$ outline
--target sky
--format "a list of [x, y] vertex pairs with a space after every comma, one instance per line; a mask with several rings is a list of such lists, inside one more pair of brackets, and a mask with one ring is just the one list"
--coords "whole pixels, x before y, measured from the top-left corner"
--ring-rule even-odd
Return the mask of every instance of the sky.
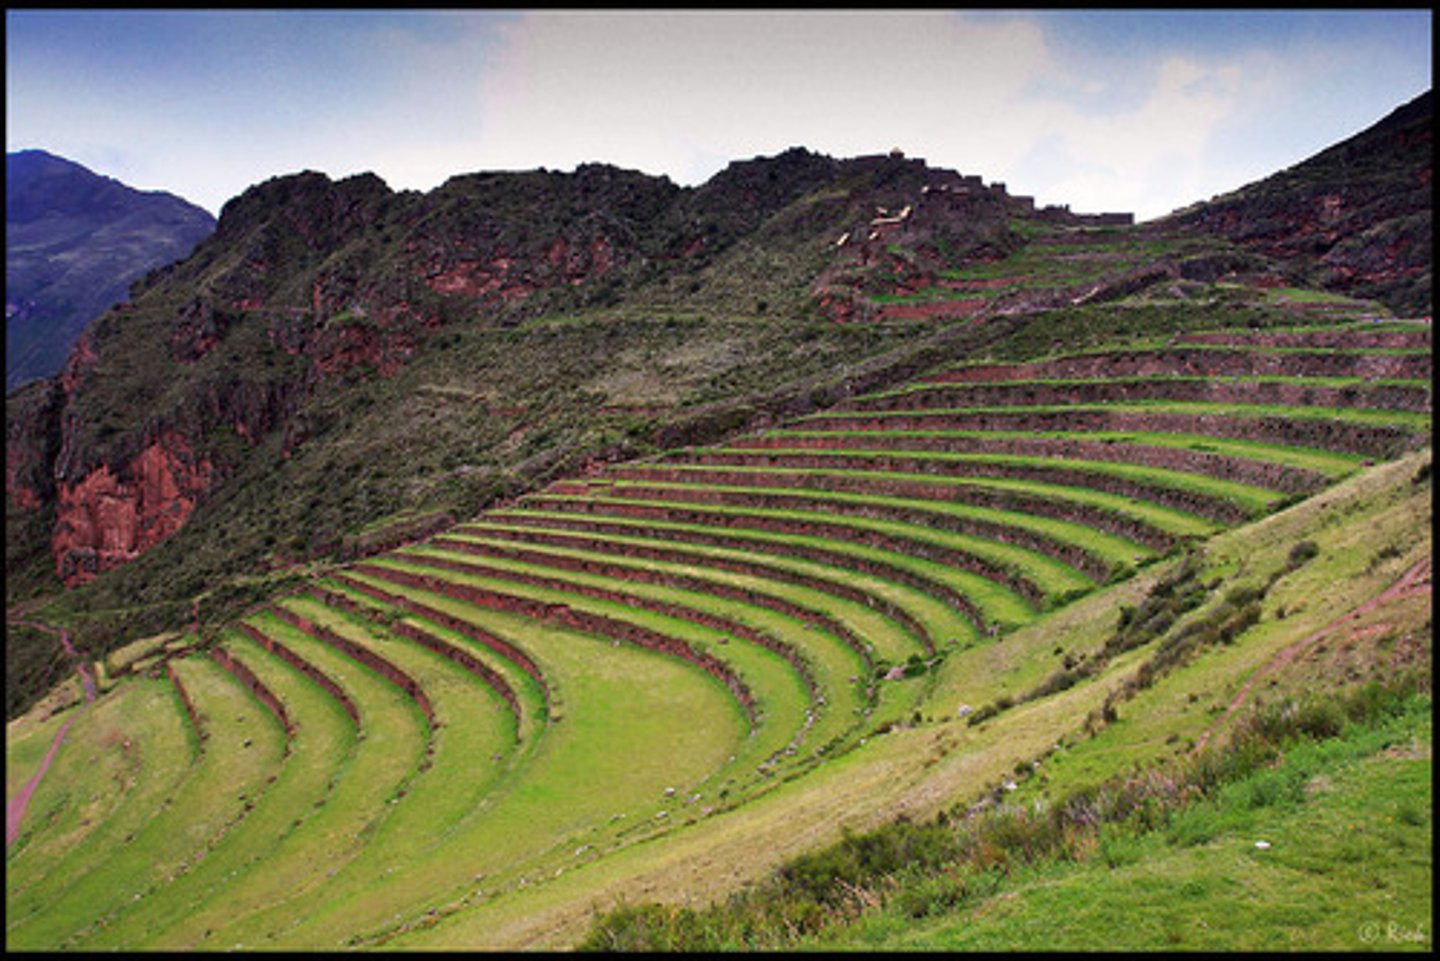
[[839, 159], [900, 149], [912, 157], [1082, 212], [1121, 211], [1146, 220], [1263, 178], [1358, 132], [1431, 87], [1432, 13], [1427, 8], [1293, 10], [673, 10], [90, 10], [6, 8], [6, 151], [41, 148], [140, 189], [171, 191], [218, 214], [226, 200], [271, 177], [312, 169], [336, 178], [373, 171], [393, 189], [431, 190], [455, 174], [602, 162], [697, 186], [728, 164], [801, 146]]

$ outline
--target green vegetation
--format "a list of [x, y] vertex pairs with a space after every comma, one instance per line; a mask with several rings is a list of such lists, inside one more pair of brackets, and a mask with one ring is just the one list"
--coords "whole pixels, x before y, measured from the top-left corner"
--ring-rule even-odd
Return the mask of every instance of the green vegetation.
[[[280, 178], [228, 209], [227, 239], [142, 287], [132, 330], [191, 358], [138, 349], [113, 315], [97, 326], [106, 355], [64, 410], [35, 395], [16, 407], [17, 485], [40, 478], [63, 437], [70, 478], [104, 468], [128, 479], [171, 459], [215, 472], [182, 530], [91, 584], [14, 608], [18, 713], [32, 684], [97, 664], [100, 699], [85, 706], [74, 674], [7, 731], [7, 787], [24, 784], [64, 723], [72, 727], [7, 857], [7, 947], [290, 950], [574, 947], [642, 948], [1033, 947], [1057, 911], [1076, 918], [1054, 943], [1212, 947], [1176, 910], [1193, 900], [1223, 946], [1257, 947], [1224, 910], [1240, 868], [1254, 868], [1275, 931], [1304, 910], [1275, 869], [1323, 868], [1292, 886], [1338, 918], [1296, 946], [1331, 948], [1402, 884], [1397, 919], [1428, 899], [1428, 785], [1404, 767], [1382, 788], [1354, 771], [1428, 756], [1432, 480], [1426, 324], [1355, 324], [1372, 303], [1271, 295], [1281, 268], [1237, 243], [1160, 227], [1090, 229], [1032, 220], [989, 190], [838, 238], [923, 196], [925, 165], [892, 156], [841, 164], [802, 151], [731, 167], [704, 191], [603, 167], [457, 178], [430, 196], [393, 195], [374, 179]], [[19, 524], [10, 556], [32, 592], [55, 568], [43, 523]], [[1372, 797], [1374, 836], [1333, 832], [1302, 853], [1303, 826], [1361, 812]], [[974, 293], [978, 320], [928, 314], [915, 292]], [[280, 195], [290, 209], [325, 209], [304, 237], [273, 217]], [[1080, 902], [1083, 885], [1106, 886], [1136, 919]], [[143, 427], [184, 438], [187, 453], [141, 445]], [[68, 628], [80, 654], [58, 654], [52, 624]], [[82, 545], [62, 550], [62, 571], [93, 560]], [[215, 341], [175, 322], [194, 315]]]
[[[1430, 873], [1431, 821], [1428, 804], [1430, 717], [1429, 678], [1409, 676], [1365, 686], [1350, 696], [1279, 701], [1251, 714], [1221, 748], [1082, 788], [1049, 805], [1004, 804], [967, 816], [959, 810], [920, 824], [905, 818], [781, 866], [769, 880], [710, 909], [645, 905], [619, 908], [596, 920], [580, 949], [681, 951], [809, 949], [926, 950], [1011, 950], [1033, 944], [1039, 932], [1074, 950], [1106, 945], [1136, 950], [1188, 947], [1351, 947], [1400, 917], [1425, 940], [1426, 899], [1413, 892], [1397, 903], [1373, 892], [1424, 884]], [[1297, 869], [1312, 877], [1307, 915], [1325, 924], [1299, 937], [1291, 911], [1253, 911], [1234, 919], [1232, 888], [1256, 883], [1234, 859], [1247, 845], [1268, 886], [1286, 886]], [[1416, 745], [1425, 753], [1378, 770], [1370, 763], [1395, 743]], [[1311, 834], [1316, 824], [1346, 821], [1348, 827]], [[1290, 890], [1283, 899], [1297, 908], [1309, 899]], [[1400, 872], [1385, 869], [1397, 853], [1404, 863]], [[1335, 797], [1311, 799], [1319, 783]]]

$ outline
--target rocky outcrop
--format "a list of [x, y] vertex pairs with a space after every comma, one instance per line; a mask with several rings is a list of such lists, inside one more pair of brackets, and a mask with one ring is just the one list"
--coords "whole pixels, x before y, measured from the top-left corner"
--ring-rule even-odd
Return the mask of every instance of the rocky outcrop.
[[58, 491], [57, 520], [52, 539], [52, 550], [59, 575], [69, 587], [83, 583], [105, 570], [129, 561], [179, 530], [209, 489], [215, 472], [209, 459], [196, 456], [183, 436], [170, 432], [158, 438], [116, 472], [103, 464], [71, 483], [62, 483]]
[[1414, 316], [1431, 313], [1432, 252], [1433, 97], [1429, 90], [1366, 130], [1285, 171], [1208, 202], [1178, 211], [1166, 220], [1183, 228], [1224, 236], [1283, 265], [1290, 276], [1350, 295], [1378, 299], [1398, 314]]

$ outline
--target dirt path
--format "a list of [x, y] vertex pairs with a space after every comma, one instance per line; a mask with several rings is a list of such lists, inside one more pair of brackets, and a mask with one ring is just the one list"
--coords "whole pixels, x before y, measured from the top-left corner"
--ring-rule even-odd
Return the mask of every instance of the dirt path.
[[1432, 558], [1426, 557], [1418, 561], [1387, 589], [1338, 618], [1319, 630], [1284, 648], [1250, 677], [1233, 699], [1222, 716], [1215, 721], [1199, 740], [1192, 752], [1197, 753], [1204, 748], [1210, 739], [1247, 701], [1256, 683], [1268, 675], [1283, 668], [1304, 652], [1382, 605], [1410, 596], [1431, 591]]
[[[19, 837], [20, 827], [32, 797], [50, 766], [71, 726], [79, 715], [78, 711], [57, 732], [36, 773], [6, 804], [6, 844], [7, 848]], [[56, 635], [65, 651], [76, 661], [86, 699], [83, 710], [91, 705], [96, 697], [95, 681], [88, 669], [88, 665], [82, 661], [70, 642], [68, 632], [41, 624], [27, 621], [14, 621], [10, 622]]]

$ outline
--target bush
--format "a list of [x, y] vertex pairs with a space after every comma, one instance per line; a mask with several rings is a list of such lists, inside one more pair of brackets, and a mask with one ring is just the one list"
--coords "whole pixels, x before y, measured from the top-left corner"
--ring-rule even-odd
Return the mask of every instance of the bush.
[[1312, 540], [1304, 540], [1297, 543], [1288, 554], [1287, 567], [1291, 570], [1296, 569], [1315, 557], [1320, 553], [1319, 547]]

